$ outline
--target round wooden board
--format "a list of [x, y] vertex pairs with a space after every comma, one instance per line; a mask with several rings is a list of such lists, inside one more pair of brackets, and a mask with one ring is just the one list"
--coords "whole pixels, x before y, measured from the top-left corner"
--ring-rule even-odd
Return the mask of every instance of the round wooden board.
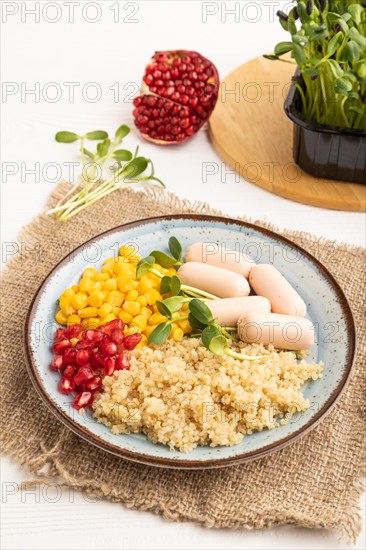
[[242, 65], [229, 75], [221, 84], [221, 95], [209, 124], [211, 137], [215, 147], [224, 160], [247, 180], [273, 193], [298, 202], [325, 208], [352, 211], [366, 211], [366, 186], [362, 185], [316, 178], [308, 174], [295, 164], [292, 154], [293, 132], [292, 123], [284, 113], [283, 105], [294, 71], [294, 65], [271, 61], [260, 57]]

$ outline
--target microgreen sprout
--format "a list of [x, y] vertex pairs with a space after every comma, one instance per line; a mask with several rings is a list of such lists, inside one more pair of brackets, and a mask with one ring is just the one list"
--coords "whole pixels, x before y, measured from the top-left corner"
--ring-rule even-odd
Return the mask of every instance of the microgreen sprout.
[[[125, 137], [130, 133], [129, 126], [123, 125], [116, 130], [113, 140], [109, 138], [108, 133], [102, 130], [97, 130], [81, 135], [67, 131], [58, 132], [55, 137], [56, 141], [60, 143], [73, 143], [78, 141], [83, 165], [82, 175], [80, 179], [58, 203], [55, 207], [48, 211], [48, 214], [55, 214], [60, 221], [66, 221], [97, 201], [115, 191], [130, 184], [147, 182], [156, 183], [164, 187], [164, 183], [155, 176], [153, 162], [149, 159], [138, 155], [138, 146], [134, 153], [126, 149], [120, 149], [119, 147]], [[95, 153], [85, 147], [85, 141], [98, 141]], [[110, 168], [114, 173], [110, 176], [103, 179], [103, 172]], [[149, 168], [151, 172], [144, 177], [144, 174]]]
[[[366, 3], [355, 0], [297, 0], [297, 5], [291, 9], [288, 15], [281, 11], [277, 13], [280, 23], [284, 29], [290, 33], [291, 40], [277, 44], [273, 54], [264, 56], [270, 59], [297, 64], [301, 77], [294, 81], [300, 95], [302, 115], [305, 120], [324, 125], [345, 127], [366, 131]], [[292, 61], [282, 57], [291, 52]]]

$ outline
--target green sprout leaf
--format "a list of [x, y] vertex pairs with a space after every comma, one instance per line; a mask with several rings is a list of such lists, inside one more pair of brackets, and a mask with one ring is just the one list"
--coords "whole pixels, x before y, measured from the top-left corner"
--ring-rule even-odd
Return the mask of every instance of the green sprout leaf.
[[141, 157], [137, 157], [134, 159], [125, 166], [120, 174], [120, 176], [126, 179], [135, 179], [146, 170], [149, 163], [148, 159]]
[[162, 294], [166, 294], [170, 292], [171, 292], [171, 277], [167, 276], [165, 276], [161, 279], [160, 292]]
[[126, 125], [122, 125], [116, 130], [115, 135], [115, 140], [117, 143], [121, 143], [121, 142], [130, 132], [130, 128]]
[[275, 48], [274, 52], [276, 56], [280, 56], [293, 50], [293, 42], [279, 42], [275, 47]]
[[172, 313], [166, 304], [162, 301], [157, 301], [156, 304], [157, 307], [159, 312], [164, 316], [168, 317], [170, 320], [171, 318]]
[[177, 265], [177, 260], [174, 258], [160, 251], [152, 251], [149, 256], [153, 256], [158, 264], [165, 268], [169, 268], [174, 266]]
[[182, 247], [180, 243], [176, 237], [172, 236], [169, 240], [169, 248], [170, 252], [175, 259], [180, 262], [182, 262]]
[[190, 313], [188, 316], [188, 320], [190, 325], [195, 329], [203, 331], [207, 326], [207, 323], [204, 324], [200, 322]]
[[93, 161], [95, 161], [95, 155], [91, 152], [85, 148], [83, 148], [82, 151], [84, 154], [85, 155]]
[[108, 138], [108, 133], [104, 131], [100, 130], [98, 130], [96, 131], [88, 132], [84, 137], [89, 140], [104, 140]]
[[132, 153], [130, 151], [122, 149], [118, 149], [120, 150], [115, 150], [113, 153], [113, 158], [119, 162], [123, 162], [130, 161], [133, 157]]
[[99, 158], [103, 158], [108, 155], [110, 144], [111, 146], [111, 140], [108, 138], [97, 144], [97, 151]]
[[155, 330], [149, 335], [149, 341], [154, 344], [158, 346], [162, 345], [166, 340], [169, 336], [171, 331], [171, 323], [169, 322], [164, 322], [157, 326]]
[[228, 347], [228, 343], [226, 338], [222, 334], [219, 328], [215, 326], [206, 327], [202, 333], [202, 341], [204, 346], [216, 355], [220, 356], [225, 355]]
[[[171, 296], [173, 297], [166, 298], [164, 301], [159, 303], [163, 303], [169, 313], [172, 314], [180, 310], [182, 307], [189, 299], [183, 296]], [[166, 315], [166, 313], [163, 314]]]
[[80, 139], [79, 135], [75, 133], [67, 131], [61, 131], [55, 134], [55, 140], [60, 143], [72, 143]]
[[139, 278], [143, 275], [151, 271], [155, 262], [155, 258], [152, 256], [147, 256], [149, 257], [142, 258], [138, 264], [137, 265], [136, 275], [138, 279]]
[[190, 301], [189, 306], [189, 312], [201, 323], [207, 325], [214, 321], [212, 313], [208, 306], [200, 300], [195, 298]]
[[181, 290], [181, 283], [180, 279], [176, 276], [174, 274], [171, 279], [171, 292], [173, 296], [178, 296]]

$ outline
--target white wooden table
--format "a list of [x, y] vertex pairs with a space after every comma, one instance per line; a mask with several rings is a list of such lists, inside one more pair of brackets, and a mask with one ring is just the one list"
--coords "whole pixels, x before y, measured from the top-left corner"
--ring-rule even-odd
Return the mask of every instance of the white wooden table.
[[[80, 0], [76, 2], [2, 1], [2, 121], [4, 133], [2, 143], [2, 250], [9, 250], [9, 243], [14, 243], [18, 230], [43, 208], [46, 198], [58, 179], [70, 177], [70, 163], [79, 161], [75, 146], [55, 144], [53, 137], [56, 131], [64, 129], [81, 133], [96, 129], [105, 129], [112, 133], [121, 123], [132, 124], [132, 98], [137, 92], [144, 66], [155, 50], [182, 48], [197, 50], [215, 62], [222, 76], [250, 58], [272, 50], [274, 43], [285, 38], [274, 18], [275, 11], [287, 3], [282, 1], [254, 2], [145, 1], [119, 2]], [[121, 505], [104, 502], [90, 502], [80, 494], [63, 489], [39, 489], [16, 493], [19, 484], [28, 475], [7, 457], [2, 462], [2, 549], [80, 548], [171, 549], [201, 548], [220, 549], [342, 549], [347, 547], [334, 533], [286, 527], [254, 532], [205, 529], [189, 523], [181, 524], [170, 523], [152, 514], [129, 510]], [[304, 230], [336, 240], [361, 245], [365, 243], [365, 214], [330, 211], [297, 204], [272, 195], [237, 177], [226, 169], [209, 142], [206, 132], [202, 132], [190, 142], [180, 147], [166, 148], [141, 143], [141, 153], [153, 157], [157, 173], [175, 194], [194, 200], [203, 200], [231, 215], [245, 215], [257, 219], [266, 219], [281, 227]], [[365, 530], [354, 548], [365, 548]], [[141, 142], [134, 131], [129, 140], [130, 146]], [[214, 174], [204, 177], [208, 165]], [[75, 177], [80, 167], [75, 164]]]

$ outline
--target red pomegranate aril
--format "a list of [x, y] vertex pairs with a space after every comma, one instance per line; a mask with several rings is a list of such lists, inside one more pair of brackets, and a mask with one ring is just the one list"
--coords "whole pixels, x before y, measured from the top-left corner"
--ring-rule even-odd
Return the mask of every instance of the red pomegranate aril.
[[87, 340], [83, 340], [83, 339], [77, 342], [75, 347], [77, 350], [88, 349], [92, 350], [95, 344], [94, 343]]
[[73, 365], [67, 365], [63, 372], [63, 376], [69, 378], [73, 379], [77, 371], [77, 368]]
[[120, 319], [115, 319], [113, 320], [108, 322], [101, 326], [100, 330], [103, 334], [107, 334], [109, 335], [111, 334], [113, 330], [117, 329], [124, 330], [124, 322]]
[[113, 341], [116, 345], [117, 343], [117, 346], [122, 344], [124, 340], [125, 336], [124, 335], [124, 331], [119, 329], [114, 329], [111, 335], [112, 342]]
[[52, 351], [57, 355], [63, 355], [67, 349], [71, 347], [71, 344], [70, 340], [66, 339], [64, 339], [54, 343], [52, 347]]
[[52, 360], [51, 363], [51, 369], [56, 371], [62, 369], [64, 366], [64, 359], [63, 355], [55, 355]]
[[97, 350], [93, 350], [92, 353], [90, 361], [92, 366], [98, 369], [99, 368], [104, 368], [104, 358], [102, 354]]
[[102, 384], [102, 378], [99, 376], [94, 376], [94, 377], [86, 382], [85, 385], [86, 390], [93, 392], [101, 388]]
[[103, 342], [101, 345], [101, 352], [107, 357], [111, 357], [115, 356], [118, 352], [118, 348], [115, 342]]
[[106, 376], [111, 376], [113, 373], [115, 369], [115, 359], [111, 357], [107, 358], [105, 358], [104, 363], [104, 371]]
[[115, 364], [115, 370], [129, 370], [130, 366], [128, 355], [126, 352], [121, 353], [116, 359]]
[[64, 330], [64, 334], [65, 338], [69, 338], [70, 339], [74, 338], [78, 338], [83, 329], [81, 325], [79, 324], [73, 324], [75, 325], [71, 325]]
[[92, 351], [91, 349], [82, 349], [77, 351], [76, 358], [76, 363], [81, 367], [86, 367], [89, 363]]
[[59, 327], [56, 331], [53, 339], [55, 343], [56, 342], [59, 341], [65, 338], [64, 333], [64, 329], [60, 328]]
[[90, 367], [83, 367], [78, 370], [78, 371], [74, 377], [75, 384], [79, 385], [77, 386], [82, 386], [86, 381], [92, 379], [95, 375], [93, 371]]
[[[139, 108], [133, 111], [136, 126], [144, 137], [151, 141], [162, 144], [173, 144], [180, 143], [190, 138], [207, 121], [217, 101], [219, 86], [219, 79], [217, 71], [211, 62], [196, 52], [186, 51], [170, 51], [156, 53], [146, 68], [144, 78], [145, 85], [143, 94], [134, 100], [134, 106]], [[181, 106], [188, 106], [188, 113], [181, 118], [189, 118], [193, 115], [198, 115], [197, 123], [188, 125], [172, 122], [171, 117], [177, 114]], [[148, 111], [153, 97], [156, 101], [154, 110]], [[165, 62], [159, 62], [160, 55], [164, 57]], [[178, 130], [174, 126], [179, 126]]]
[[83, 391], [75, 396], [73, 403], [74, 409], [75, 407], [78, 411], [79, 410], [88, 406], [93, 402], [93, 395], [91, 392], [87, 391]]
[[75, 388], [75, 384], [73, 379], [66, 376], [63, 376], [60, 381], [58, 385], [58, 389], [61, 393], [65, 394], [69, 394], [73, 392]]
[[125, 337], [124, 342], [124, 348], [127, 350], [133, 350], [140, 342], [142, 338], [141, 334], [138, 332], [136, 332]]
[[63, 356], [64, 366], [77, 362], [76, 361], [77, 350], [74, 348], [67, 348]]

